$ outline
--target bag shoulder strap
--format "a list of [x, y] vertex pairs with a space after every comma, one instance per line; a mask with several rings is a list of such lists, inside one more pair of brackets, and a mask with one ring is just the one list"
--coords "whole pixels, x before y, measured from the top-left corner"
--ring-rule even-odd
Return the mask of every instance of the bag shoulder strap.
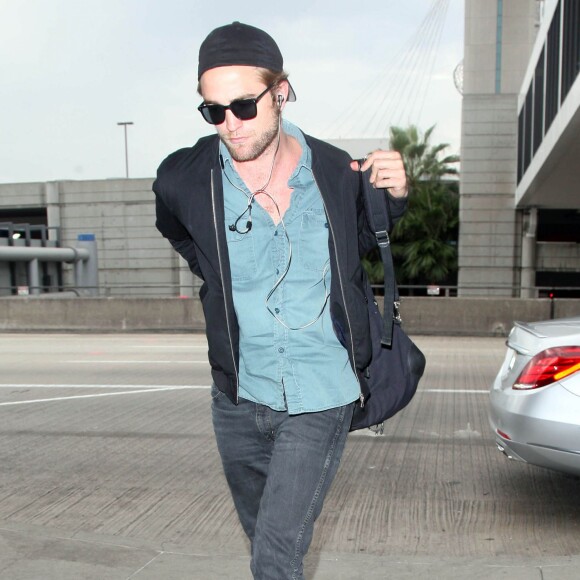
[[[375, 189], [370, 182], [370, 177], [371, 169], [360, 173], [361, 189], [363, 196], [365, 209], [369, 224], [376, 238], [380, 252], [384, 270], [384, 304], [383, 325], [381, 343], [386, 346], [391, 346], [394, 322], [400, 323], [400, 316], [398, 311], [399, 303], [399, 297], [396, 282], [389, 233], [392, 228], [392, 219], [386, 191], [382, 189]], [[359, 160], [359, 167], [363, 164]]]

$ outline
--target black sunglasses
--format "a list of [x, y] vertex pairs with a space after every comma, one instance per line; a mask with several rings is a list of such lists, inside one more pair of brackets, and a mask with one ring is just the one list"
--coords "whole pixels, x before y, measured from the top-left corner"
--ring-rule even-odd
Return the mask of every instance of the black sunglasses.
[[239, 120], [249, 120], [257, 117], [257, 104], [260, 100], [276, 83], [270, 85], [261, 93], [257, 97], [244, 99], [238, 99], [233, 101], [228, 105], [210, 104], [202, 103], [198, 108], [204, 119], [209, 123], [215, 125], [219, 125], [225, 121], [226, 111], [229, 109]]

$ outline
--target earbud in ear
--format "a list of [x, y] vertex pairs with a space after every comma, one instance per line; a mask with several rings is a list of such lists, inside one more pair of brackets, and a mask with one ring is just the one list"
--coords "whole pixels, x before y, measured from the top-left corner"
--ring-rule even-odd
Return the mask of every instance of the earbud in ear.
[[283, 96], [282, 95], [278, 95], [277, 100], [278, 98], [278, 106], [280, 107], [282, 104], [284, 100]]

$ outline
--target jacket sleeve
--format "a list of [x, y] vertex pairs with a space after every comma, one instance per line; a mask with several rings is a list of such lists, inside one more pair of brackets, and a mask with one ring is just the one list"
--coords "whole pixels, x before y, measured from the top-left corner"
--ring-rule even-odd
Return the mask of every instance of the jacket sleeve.
[[393, 226], [402, 218], [406, 211], [408, 206], [408, 198], [409, 194], [403, 198], [399, 198], [392, 196], [387, 190], [386, 194], [387, 202], [389, 205]]
[[162, 235], [170, 242], [173, 247], [187, 262], [192, 272], [199, 277], [203, 278], [198, 262], [194, 242], [186, 229], [178, 219], [174, 215], [163, 201], [156, 190], [156, 226]]

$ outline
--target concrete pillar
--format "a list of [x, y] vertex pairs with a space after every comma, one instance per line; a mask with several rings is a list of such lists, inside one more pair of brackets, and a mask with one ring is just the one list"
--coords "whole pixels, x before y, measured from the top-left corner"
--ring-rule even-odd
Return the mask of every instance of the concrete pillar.
[[459, 265], [458, 282], [460, 295], [490, 295], [510, 297], [519, 289], [513, 283], [518, 277], [520, 265], [516, 259], [514, 249], [519, 234], [516, 229], [515, 199], [517, 167], [517, 143], [518, 127], [517, 106], [518, 96], [536, 34], [536, 6], [534, 0], [465, 0], [465, 49], [462, 115], [459, 249]]
[[86, 250], [89, 254], [88, 260], [75, 260], [75, 283], [78, 289], [83, 289], [88, 294], [92, 296], [98, 296], [99, 291], [98, 286], [98, 265], [97, 246], [94, 234], [79, 234], [77, 238], [77, 243], [76, 248]]
[[47, 212], [48, 240], [58, 242], [61, 224], [60, 203], [60, 199], [59, 182], [45, 182], [45, 196]]
[[203, 281], [192, 273], [186, 261], [179, 255], [178, 262], [178, 274], [179, 296], [184, 297], [197, 297]]
[[31, 259], [28, 264], [28, 278], [29, 294], [34, 295], [39, 295], [40, 293], [39, 263], [39, 259]]
[[193, 297], [192, 286], [192, 280], [193, 276], [191, 272], [187, 269], [180, 267], [178, 271], [179, 279], [179, 295], [182, 297]]
[[535, 265], [536, 249], [537, 217], [537, 208], [530, 209], [525, 217], [522, 238], [522, 254], [521, 271], [520, 294], [520, 298], [536, 298], [535, 279], [536, 269]]

